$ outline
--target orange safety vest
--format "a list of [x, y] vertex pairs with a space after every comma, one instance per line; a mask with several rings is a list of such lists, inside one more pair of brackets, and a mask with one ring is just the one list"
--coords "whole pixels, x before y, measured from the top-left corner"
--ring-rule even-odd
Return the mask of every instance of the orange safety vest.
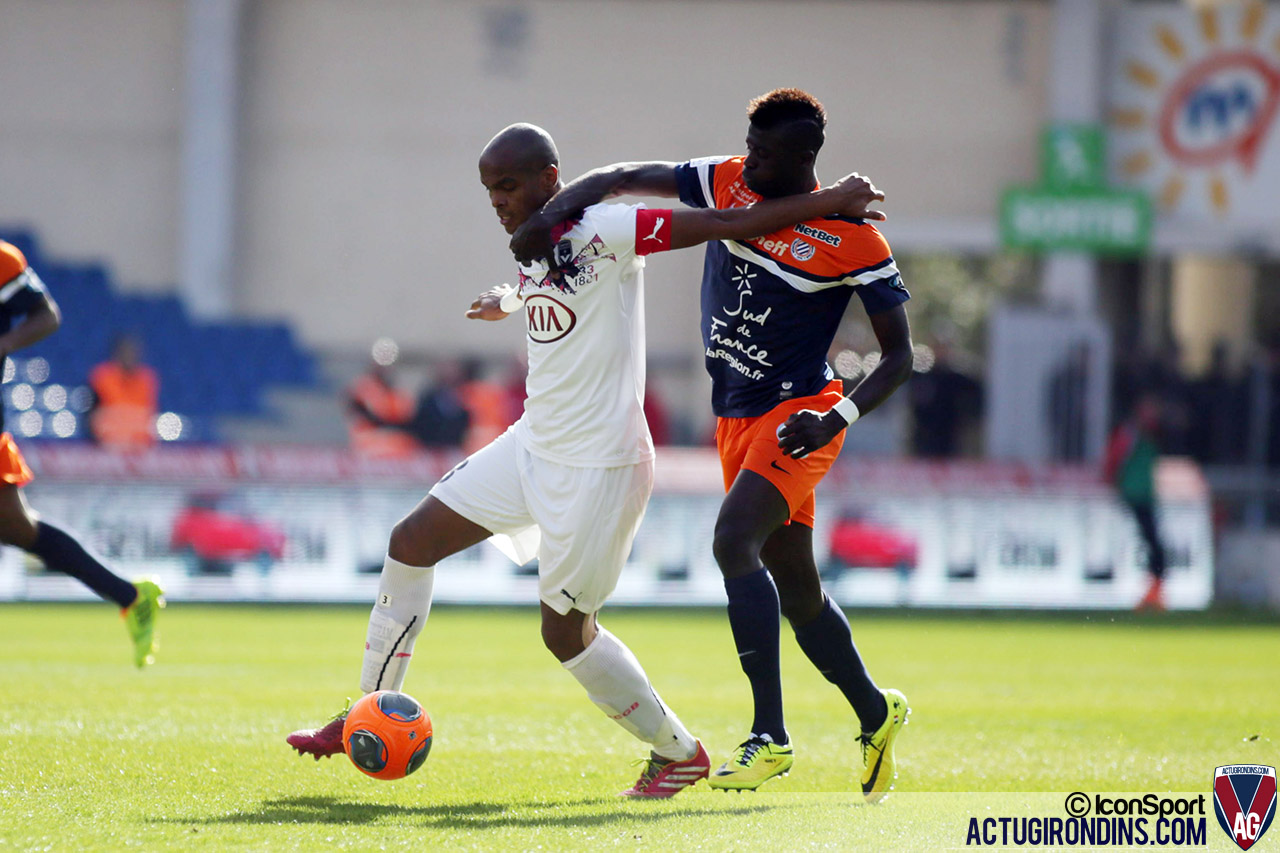
[[495, 382], [483, 380], [475, 380], [461, 385], [459, 395], [470, 419], [464, 442], [464, 452], [470, 455], [503, 434], [513, 421], [507, 390]]
[[105, 362], [95, 367], [90, 374], [89, 383], [98, 399], [98, 404], [90, 418], [91, 429], [96, 439], [104, 445], [120, 449], [136, 449], [150, 446], [154, 441], [153, 425], [157, 409], [158, 379], [152, 368], [142, 365], [126, 370], [115, 362]]
[[[402, 431], [383, 427], [371, 422], [359, 414], [352, 414], [349, 432], [352, 448], [362, 455], [381, 458], [405, 456], [418, 449], [417, 442], [408, 434]], [[413, 403], [407, 396], [385, 385], [370, 375], [362, 375], [350, 387], [348, 395], [386, 423], [403, 424], [409, 421], [413, 413]]]

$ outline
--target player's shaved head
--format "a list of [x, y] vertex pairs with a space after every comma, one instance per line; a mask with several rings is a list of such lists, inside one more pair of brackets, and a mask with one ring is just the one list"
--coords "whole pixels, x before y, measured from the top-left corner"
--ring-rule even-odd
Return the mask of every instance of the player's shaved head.
[[496, 164], [501, 164], [507, 168], [522, 171], [539, 171], [549, 166], [559, 166], [559, 154], [553, 139], [544, 129], [530, 123], [516, 123], [505, 128], [493, 137], [485, 147], [481, 155], [481, 160]]
[[762, 130], [774, 132], [789, 145], [799, 150], [818, 152], [824, 143], [827, 118], [824, 107], [814, 96], [798, 88], [778, 88], [756, 98], [749, 103], [747, 113], [751, 124]]
[[561, 186], [559, 171], [559, 155], [552, 137], [542, 128], [526, 123], [517, 123], [504, 128], [487, 143], [479, 159], [480, 178], [490, 197], [490, 202], [508, 234], [512, 233], [534, 212], [556, 193]]

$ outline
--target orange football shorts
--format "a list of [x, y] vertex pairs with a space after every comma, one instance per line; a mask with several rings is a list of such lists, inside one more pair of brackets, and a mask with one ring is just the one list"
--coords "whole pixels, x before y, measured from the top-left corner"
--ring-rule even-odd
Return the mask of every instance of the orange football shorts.
[[784, 401], [765, 414], [746, 418], [720, 418], [717, 425], [716, 441], [721, 461], [726, 493], [742, 470], [751, 471], [765, 478], [784, 496], [791, 514], [789, 520], [813, 527], [815, 518], [814, 490], [833, 464], [844, 442], [845, 431], [841, 431], [829, 444], [800, 459], [789, 458], [778, 447], [777, 431], [791, 415], [806, 409], [821, 412], [831, 409], [843, 395], [842, 382], [833, 379], [823, 391], [815, 395]]
[[34, 478], [33, 474], [24, 459], [12, 436], [9, 432], [2, 432], [0, 436], [0, 482], [18, 486], [24, 486], [31, 482]]

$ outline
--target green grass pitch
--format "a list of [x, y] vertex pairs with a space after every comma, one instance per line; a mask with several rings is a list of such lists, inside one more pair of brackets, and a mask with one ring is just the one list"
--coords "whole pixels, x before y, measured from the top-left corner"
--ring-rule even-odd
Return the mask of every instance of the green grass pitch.
[[[1280, 735], [1280, 632], [1275, 619], [1229, 615], [1002, 615], [896, 612], [851, 614], [855, 637], [878, 682], [904, 690], [915, 712], [899, 743], [899, 793], [878, 807], [859, 806], [850, 794], [858, 767], [851, 714], [841, 696], [807, 664], [784, 627], [783, 664], [789, 727], [798, 753], [793, 773], [753, 794], [712, 793], [703, 783], [667, 802], [631, 802], [615, 795], [633, 781], [644, 749], [598, 711], [540, 644], [536, 608], [490, 610], [437, 607], [419, 641], [406, 689], [423, 702], [435, 721], [435, 746], [422, 772], [396, 783], [367, 779], [344, 759], [301, 760], [282, 741], [289, 730], [325, 721], [357, 687], [367, 608], [171, 606], [163, 615], [159, 663], [143, 673], [132, 668], [121, 622], [107, 606], [7, 605], [0, 612], [0, 850], [296, 850], [327, 849], [512, 850], [648, 849], [661, 850], [929, 849], [964, 846], [965, 807], [907, 792], [1208, 791], [1214, 766], [1239, 762], [1277, 764]], [[706, 744], [715, 764], [746, 734], [750, 701], [722, 611], [605, 610], [604, 623], [635, 650], [665, 700]], [[1210, 834], [1225, 843], [1210, 814]]]

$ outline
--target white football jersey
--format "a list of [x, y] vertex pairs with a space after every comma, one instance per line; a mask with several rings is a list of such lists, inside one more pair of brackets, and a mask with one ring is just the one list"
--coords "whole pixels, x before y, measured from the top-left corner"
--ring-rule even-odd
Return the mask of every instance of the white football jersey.
[[[519, 281], [528, 338], [527, 398], [524, 413], [514, 427], [517, 436], [532, 454], [569, 466], [608, 467], [634, 464], [654, 458], [654, 448], [643, 410], [646, 359], [643, 287], [644, 254], [668, 247], [671, 211], [645, 210], [643, 205], [599, 204], [587, 208], [582, 218], [556, 239], [555, 260], [563, 272], [553, 276], [543, 262], [520, 268]], [[638, 225], [653, 234], [637, 235]]]

